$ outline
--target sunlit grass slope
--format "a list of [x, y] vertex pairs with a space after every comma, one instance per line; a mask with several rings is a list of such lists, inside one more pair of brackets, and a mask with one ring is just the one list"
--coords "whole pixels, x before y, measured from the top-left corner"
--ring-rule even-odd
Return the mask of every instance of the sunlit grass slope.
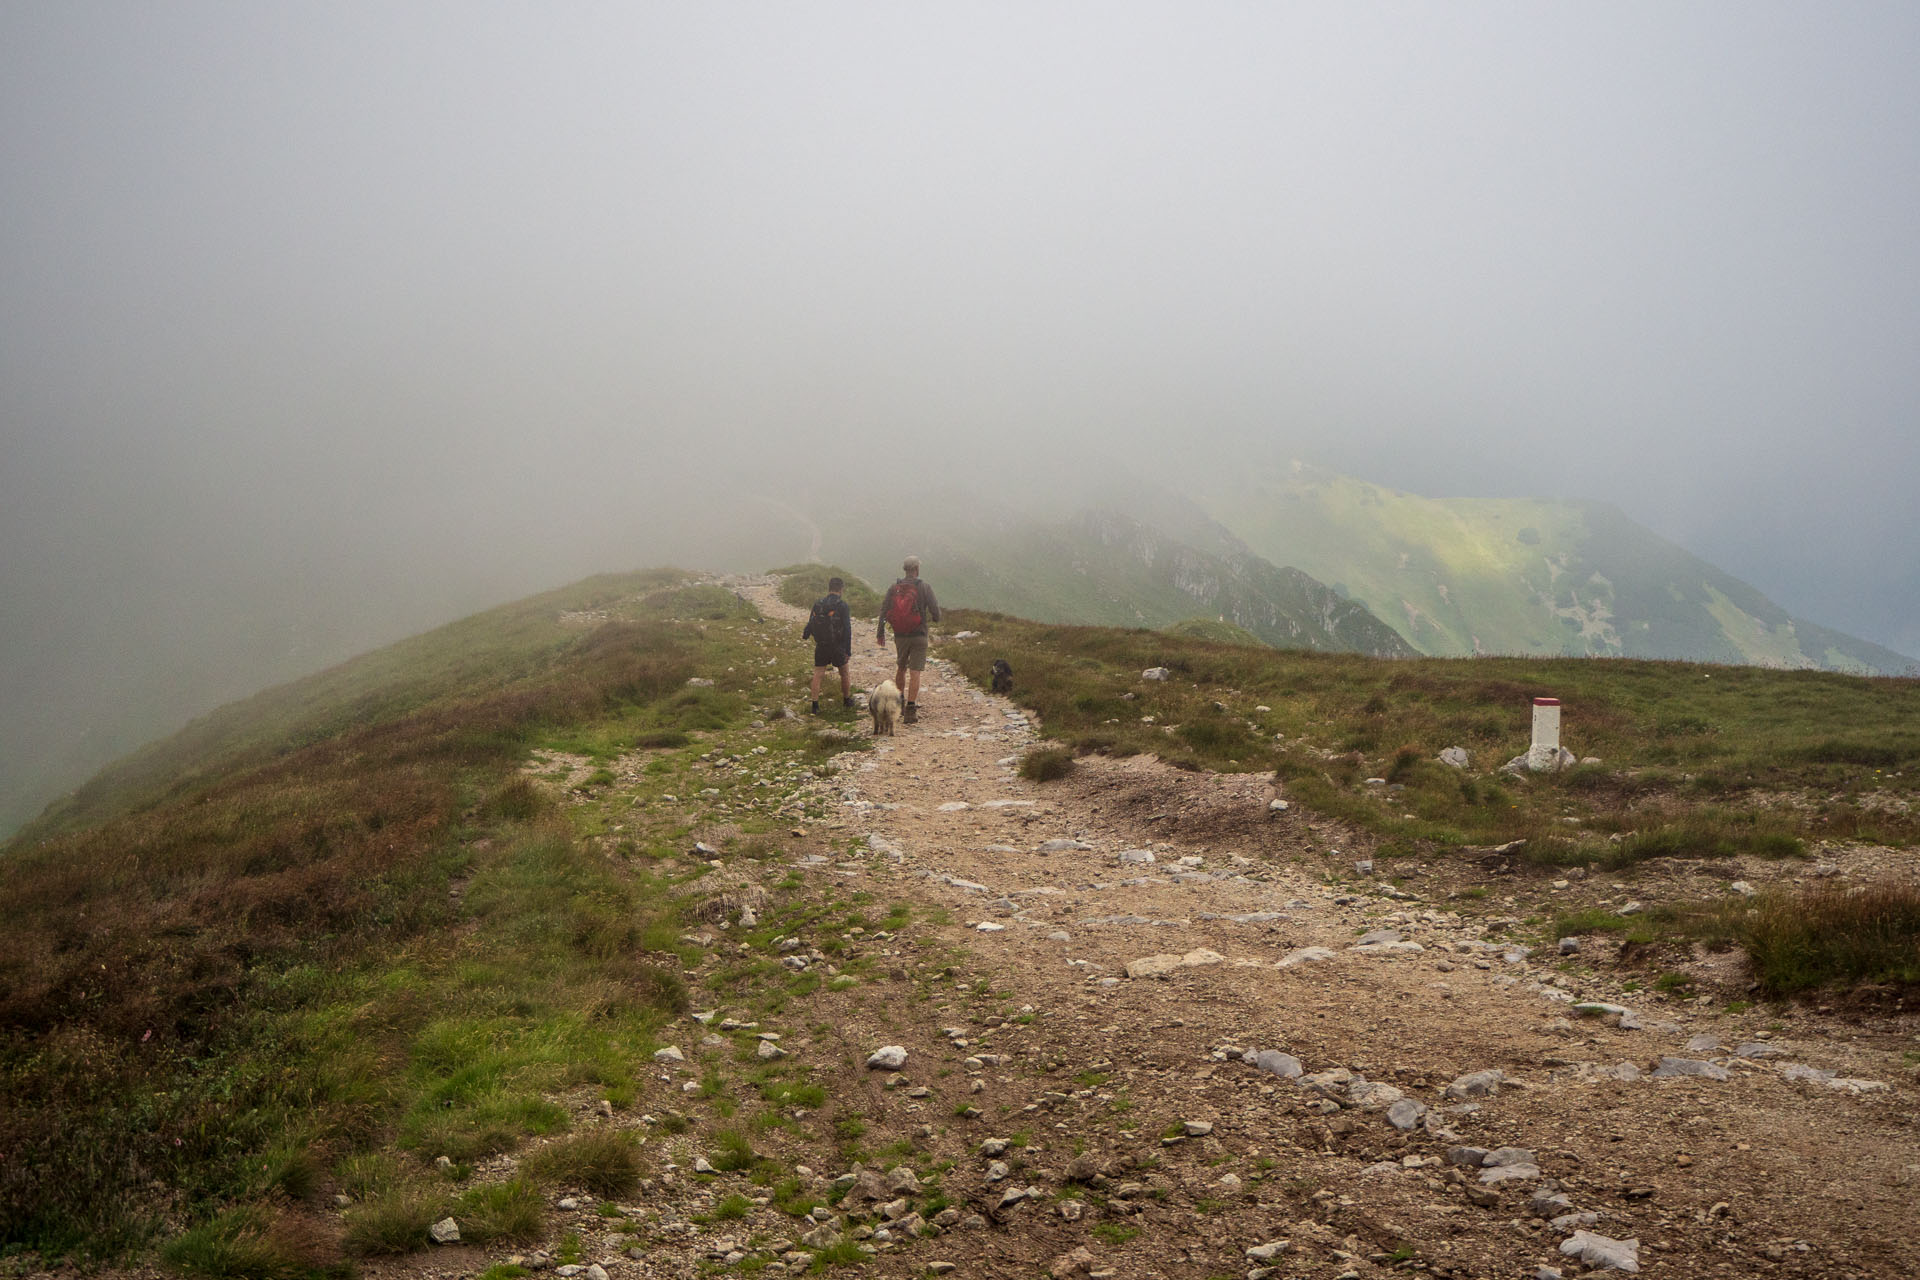
[[1528, 499], [1431, 499], [1296, 464], [1289, 468], [1250, 473], [1219, 484], [1204, 502], [1210, 514], [1267, 559], [1297, 567], [1362, 601], [1424, 653], [1442, 656], [1517, 653], [1671, 658], [1884, 673], [1904, 673], [1912, 661], [1882, 647], [1793, 618], [1757, 590], [1646, 530], [1606, 504]]

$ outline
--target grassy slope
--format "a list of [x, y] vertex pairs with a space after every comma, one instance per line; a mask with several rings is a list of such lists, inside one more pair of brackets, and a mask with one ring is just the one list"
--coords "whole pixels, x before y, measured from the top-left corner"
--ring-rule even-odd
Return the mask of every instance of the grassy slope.
[[1207, 502], [1212, 514], [1267, 558], [1288, 563], [1348, 591], [1428, 654], [1521, 653], [1676, 658], [1895, 673], [1911, 665], [1903, 656], [1837, 632], [1796, 621], [1755, 590], [1647, 531], [1604, 504], [1526, 500], [1428, 499], [1304, 467], [1254, 477], [1220, 489]]
[[[685, 743], [747, 719], [749, 678], [725, 675], [756, 612], [719, 588], [675, 586], [679, 573], [602, 578], [481, 615], [225, 709], [105, 774], [56, 820], [1, 850], [0, 909], [11, 922], [0, 966], [0, 1243], [60, 1255], [115, 1256], [149, 1243], [165, 1225], [200, 1223], [215, 1254], [326, 1237], [298, 1224], [317, 1186], [348, 1188], [363, 1204], [346, 1220], [347, 1240], [372, 1249], [395, 1220], [406, 1239], [410, 1212], [449, 1206], [419, 1163], [443, 1153], [460, 1163], [569, 1123], [551, 1095], [573, 1085], [625, 1097], [661, 1023], [681, 1005], [674, 881], [639, 867], [619, 869], [515, 776], [528, 751], [545, 743], [609, 761], [636, 742]], [[715, 669], [716, 687], [689, 688], [690, 675]], [[635, 840], [662, 833], [642, 820], [627, 825]]]
[[[1039, 713], [1048, 733], [1082, 751], [1149, 752], [1192, 767], [1278, 772], [1297, 801], [1376, 831], [1393, 852], [1528, 839], [1548, 861], [1612, 863], [1649, 855], [1792, 851], [1808, 838], [1866, 839], [1905, 843], [1920, 837], [1920, 817], [1884, 808], [1886, 798], [1912, 801], [1920, 779], [1920, 681], [1631, 660], [1415, 659], [1388, 663], [1347, 655], [1253, 649], [1149, 632], [1046, 625], [987, 614], [968, 614], [953, 623], [983, 632], [984, 639], [948, 648], [971, 677], [982, 680], [991, 657], [1005, 656], [1021, 674], [1015, 697]], [[1489, 772], [1527, 747], [1532, 696], [1562, 698], [1566, 746], [1604, 761], [1557, 776], [1514, 780]], [[1456, 744], [1472, 752], [1474, 768], [1462, 774], [1434, 760], [1441, 749]], [[1163, 683], [1142, 680], [1142, 669], [1169, 666], [1175, 678]], [[1766, 803], [1782, 790], [1800, 796], [1797, 806]]]

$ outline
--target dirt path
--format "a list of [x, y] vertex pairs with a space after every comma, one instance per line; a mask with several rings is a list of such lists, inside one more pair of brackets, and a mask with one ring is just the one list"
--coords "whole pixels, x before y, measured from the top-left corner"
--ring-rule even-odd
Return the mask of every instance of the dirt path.
[[[1572, 957], [1528, 956], [1477, 919], [1353, 873], [1338, 830], [1270, 809], [1261, 779], [1182, 774], [1150, 761], [1086, 761], [1063, 783], [1028, 784], [1011, 767], [1033, 732], [1016, 706], [976, 689], [936, 657], [922, 686], [922, 722], [861, 755], [827, 787], [838, 808], [824, 834], [868, 849], [861, 875], [875, 892], [950, 914], [929, 931], [970, 970], [989, 975], [1001, 1012], [946, 1035], [947, 1017], [904, 1001], [890, 1015], [916, 1084], [954, 1072], [970, 1091], [935, 1090], [982, 1113], [955, 1121], [949, 1194], [962, 1190], [994, 1223], [956, 1251], [932, 1242], [874, 1264], [882, 1274], [919, 1274], [929, 1257], [951, 1255], [961, 1274], [1027, 1275], [1075, 1247], [1089, 1250], [1092, 1270], [1126, 1276], [1371, 1276], [1414, 1267], [1453, 1276], [1533, 1276], [1537, 1266], [1584, 1269], [1560, 1248], [1578, 1232], [1636, 1242], [1644, 1274], [1888, 1276], [1920, 1273], [1910, 1214], [1920, 1195], [1912, 1068], [1895, 1041], [1829, 1021], [1786, 1024], [1675, 1002], [1638, 1004]], [[979, 1142], [1026, 1133], [1012, 1176], [994, 1181]], [[856, 687], [891, 675], [892, 657], [857, 636]], [[1259, 1049], [1297, 1058], [1309, 1084], [1242, 1061]], [[762, 582], [740, 587], [771, 617], [802, 620]], [[897, 1091], [881, 1095], [903, 1127], [930, 1114]], [[1473, 1149], [1524, 1148], [1499, 1170], [1474, 1164]], [[1069, 1219], [1056, 1195], [1085, 1185], [1089, 1204]], [[1591, 996], [1629, 1011], [1579, 1014], [1573, 1004]], [[1455, 1081], [1487, 1070], [1501, 1073], [1491, 1091]], [[1004, 1206], [1005, 1187], [1032, 1184], [1036, 1197]], [[1247, 1250], [1287, 1239], [1269, 1260]]]

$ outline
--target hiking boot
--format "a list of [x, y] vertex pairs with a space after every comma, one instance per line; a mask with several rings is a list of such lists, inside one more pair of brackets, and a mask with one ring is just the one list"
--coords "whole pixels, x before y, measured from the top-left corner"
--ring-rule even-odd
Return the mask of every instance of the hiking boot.
[[917, 704], [909, 701], [905, 706], [903, 719], [905, 723], [910, 724], [917, 723], [918, 719]]
[[843, 709], [852, 709], [856, 706], [852, 696], [843, 697]]
[[819, 702], [816, 700], [811, 703], [810, 714], [818, 716], [820, 713], [820, 707]]

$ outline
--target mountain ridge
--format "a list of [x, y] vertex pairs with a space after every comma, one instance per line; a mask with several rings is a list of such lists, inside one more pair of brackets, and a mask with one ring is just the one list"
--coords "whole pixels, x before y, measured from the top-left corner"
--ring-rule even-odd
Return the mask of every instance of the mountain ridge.
[[[1092, 505], [1050, 520], [955, 496], [889, 528], [890, 545], [910, 538], [944, 604], [979, 608], [1052, 622], [1158, 628], [1201, 616], [1233, 624], [1270, 645], [1403, 658], [1416, 652], [1393, 628], [1303, 571], [1271, 563], [1215, 526], [1207, 535], [1214, 545], [1204, 548], [1111, 505]], [[881, 585], [892, 580], [898, 561], [861, 531], [841, 526], [829, 530], [824, 542], [830, 557]]]
[[1421, 652], [1437, 657], [1491, 653], [1639, 657], [1840, 670], [1864, 674], [1903, 674], [1915, 665], [1909, 656], [1793, 616], [1754, 587], [1638, 524], [1613, 504], [1583, 500], [1427, 498], [1298, 463], [1250, 472], [1197, 498], [1208, 515], [1266, 558], [1291, 564], [1368, 605]]

